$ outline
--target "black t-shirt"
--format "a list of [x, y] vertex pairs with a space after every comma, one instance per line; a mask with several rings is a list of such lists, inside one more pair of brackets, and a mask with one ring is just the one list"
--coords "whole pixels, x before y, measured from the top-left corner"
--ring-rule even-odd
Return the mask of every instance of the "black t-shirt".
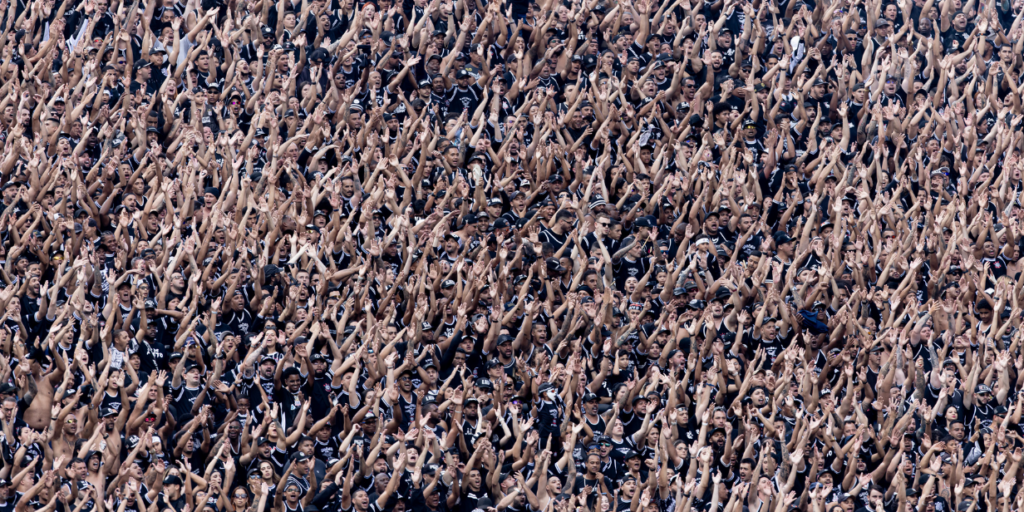
[[609, 491], [613, 491], [613, 483], [609, 477], [602, 475], [597, 479], [588, 479], [584, 474], [577, 474], [577, 476], [573, 486], [573, 494], [578, 494], [582, 493], [585, 487], [592, 487], [595, 493], [601, 493], [601, 480], [603, 480], [605, 486]]
[[178, 499], [171, 500], [165, 494], [161, 492], [157, 499], [158, 508], [161, 510], [165, 510], [167, 508], [171, 508], [178, 512], [183, 512], [186, 502], [184, 495], [180, 495]]
[[613, 264], [613, 269], [615, 276], [615, 281], [616, 289], [621, 291], [625, 289], [625, 282], [630, 277], [634, 277], [639, 280], [645, 275], [650, 265], [650, 259], [642, 257], [636, 260], [631, 261], [624, 257]]
[[[559, 235], [547, 228], [543, 228], [540, 234], [541, 241], [548, 243], [551, 245], [554, 252], [559, 251], [564, 245], [569, 244], [567, 251], [571, 250], [572, 246], [572, 242], [567, 233], [565, 234]], [[562, 254], [569, 254], [566, 251]]]
[[480, 499], [485, 498], [492, 499], [488, 491], [482, 488], [478, 491], [475, 491], [468, 489], [462, 494], [456, 509], [459, 512], [470, 512], [477, 508], [477, 504]]
[[435, 488], [442, 494], [437, 508], [430, 508], [426, 503], [426, 498], [423, 493], [425, 485], [418, 489], [413, 489], [410, 499], [410, 508], [412, 512], [447, 512], [449, 509], [446, 502], [444, 490], [442, 489], [443, 483], [439, 480]]
[[781, 332], [777, 332], [775, 338], [768, 340], [762, 339], [760, 333], [760, 329], [751, 328], [748, 332], [746, 338], [754, 340], [756, 342], [749, 345], [748, 354], [748, 358], [752, 358], [754, 350], [759, 347], [765, 349], [765, 355], [764, 368], [767, 369], [773, 365], [776, 359], [786, 347], [786, 338]]
[[482, 99], [484, 91], [478, 84], [474, 82], [464, 89], [457, 86], [452, 87], [446, 94], [446, 100], [448, 104], [448, 113], [456, 113], [467, 112], [467, 115], [471, 115], [479, 105]]
[[172, 402], [176, 411], [176, 417], [180, 417], [182, 414], [191, 413], [193, 406], [201, 391], [201, 388], [189, 388], [182, 383], [177, 389], [172, 386]]

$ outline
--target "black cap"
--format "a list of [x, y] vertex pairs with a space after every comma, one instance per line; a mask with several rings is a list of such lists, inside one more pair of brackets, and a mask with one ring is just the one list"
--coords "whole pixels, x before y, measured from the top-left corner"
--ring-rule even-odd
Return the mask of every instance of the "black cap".
[[566, 268], [560, 264], [560, 261], [556, 258], [551, 257], [546, 260], [546, 267], [549, 272], [554, 272], [561, 273], [566, 271]]
[[327, 50], [323, 48], [318, 48], [309, 54], [309, 60], [314, 61], [321, 60], [321, 61], [329, 59], [329, 54]]

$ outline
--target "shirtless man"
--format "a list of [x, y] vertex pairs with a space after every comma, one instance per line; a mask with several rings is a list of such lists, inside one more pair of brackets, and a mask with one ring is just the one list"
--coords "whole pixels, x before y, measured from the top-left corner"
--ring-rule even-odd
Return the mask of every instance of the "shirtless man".
[[[80, 497], [87, 501], [96, 499], [97, 496], [103, 496], [105, 488], [105, 482], [103, 478], [97, 478], [98, 475], [90, 474], [86, 460], [77, 457], [72, 459], [66, 469], [68, 480], [64, 483], [63, 488], [65, 492], [70, 493], [72, 500], [77, 501]], [[98, 429], [96, 433], [85, 445], [88, 446], [99, 437]], [[88, 458], [95, 458], [90, 455], [84, 455]]]
[[54, 404], [52, 410], [52, 425], [53, 437], [52, 448], [55, 457], [63, 456], [69, 458], [74, 457], [74, 447], [77, 440], [81, 438], [80, 434], [78, 414], [71, 414], [79, 403], [82, 392], [80, 387], [75, 393], [70, 403], [62, 409], [58, 404]]
[[[39, 431], [45, 430], [51, 420], [51, 408], [53, 403], [55, 386], [59, 385], [63, 378], [65, 370], [65, 363], [62, 357], [49, 358], [40, 351], [33, 351], [25, 356], [30, 362], [28, 371], [24, 370], [26, 365], [18, 365], [15, 369], [16, 378], [26, 376], [30, 381], [29, 387], [35, 387], [35, 392], [24, 415], [25, 422], [34, 430]], [[43, 362], [52, 361], [44, 372]]]

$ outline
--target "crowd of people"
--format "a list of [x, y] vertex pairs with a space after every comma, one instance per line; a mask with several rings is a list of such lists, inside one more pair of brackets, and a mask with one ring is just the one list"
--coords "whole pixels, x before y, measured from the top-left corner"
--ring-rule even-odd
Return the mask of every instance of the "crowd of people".
[[1018, 512], [1024, 509], [1024, 329], [1024, 199], [1024, 0], [184, 0], [0, 0], [0, 512]]

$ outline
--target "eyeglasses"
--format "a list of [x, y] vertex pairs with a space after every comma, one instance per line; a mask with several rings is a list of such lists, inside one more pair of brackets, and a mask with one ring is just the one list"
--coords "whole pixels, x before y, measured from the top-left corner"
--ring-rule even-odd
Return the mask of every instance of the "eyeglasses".
[[118, 59], [117, 64], [124, 65], [126, 64], [126, 61], [124, 60], [119, 60]]

